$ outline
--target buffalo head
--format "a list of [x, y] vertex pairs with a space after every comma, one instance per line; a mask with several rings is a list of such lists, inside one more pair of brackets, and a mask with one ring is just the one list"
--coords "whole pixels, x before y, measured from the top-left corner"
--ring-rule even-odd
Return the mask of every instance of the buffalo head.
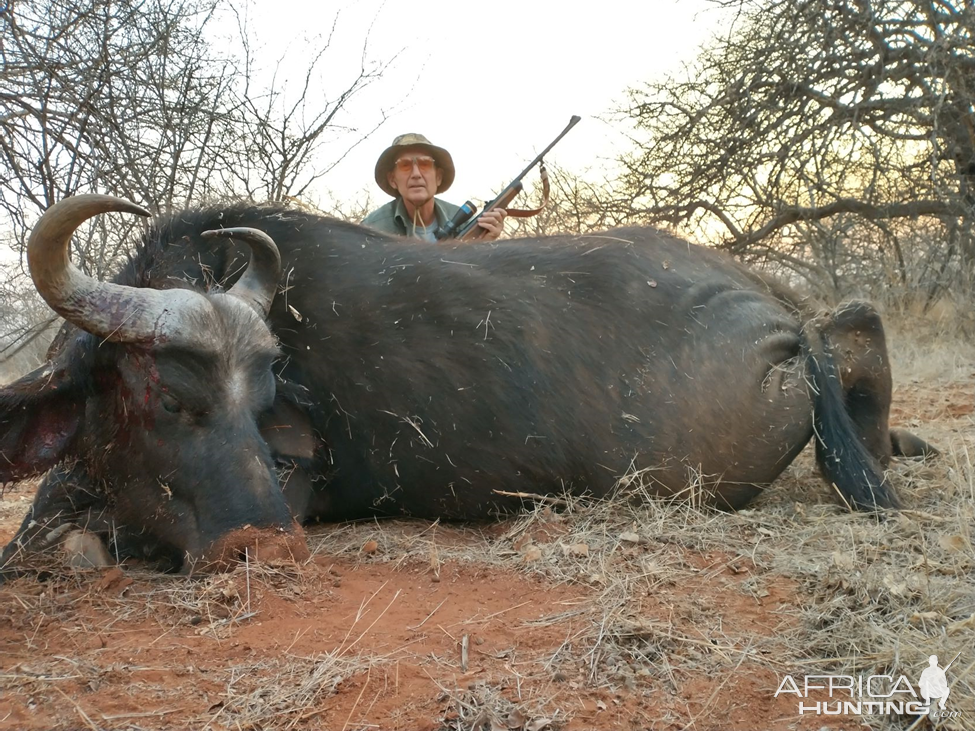
[[0, 396], [1, 480], [18, 479], [52, 467], [22, 528], [20, 542], [50, 528], [38, 522], [58, 514], [57, 521], [87, 525], [156, 546], [185, 567], [235, 557], [247, 547], [279, 551], [281, 545], [300, 553], [306, 549], [277, 482], [273, 459], [258, 426], [261, 415], [271, 409], [275, 397], [274, 360], [279, 354], [277, 340], [264, 322], [281, 272], [279, 252], [270, 237], [253, 229], [239, 228], [204, 232], [204, 237], [231, 237], [250, 246], [250, 263], [236, 284], [224, 292], [206, 292], [170, 276], [148, 288], [96, 281], [73, 266], [68, 260], [69, 239], [82, 221], [109, 210], [149, 215], [142, 207], [108, 196], [85, 195], [66, 199], [48, 210], [34, 228], [28, 246], [30, 271], [40, 295], [70, 323], [60, 339], [60, 350], [47, 365], [6, 388]]

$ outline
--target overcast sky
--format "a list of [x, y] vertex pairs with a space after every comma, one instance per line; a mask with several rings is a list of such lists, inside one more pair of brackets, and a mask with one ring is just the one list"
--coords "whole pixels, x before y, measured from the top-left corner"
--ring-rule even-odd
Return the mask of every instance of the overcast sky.
[[381, 151], [401, 132], [419, 132], [451, 152], [457, 168], [456, 180], [445, 198], [459, 204], [468, 198], [483, 201], [508, 182], [578, 114], [583, 120], [546, 159], [578, 172], [612, 154], [619, 137], [599, 119], [629, 87], [692, 60], [696, 48], [715, 31], [719, 15], [703, 0], [600, 0], [586, 4], [531, 0], [499, 4], [428, 0], [421, 2], [364, 0], [342, 3], [310, 3], [305, 0], [264, 0], [251, 10], [251, 26], [261, 41], [260, 57], [270, 65], [286, 53], [289, 62], [277, 72], [293, 88], [307, 59], [306, 37], [320, 48], [339, 12], [337, 28], [324, 64], [333, 95], [355, 74], [366, 38], [370, 58], [383, 59], [400, 53], [384, 77], [355, 99], [345, 122], [364, 130], [372, 129], [383, 109], [390, 111], [390, 119], [328, 175], [318, 196], [330, 189], [338, 198], [353, 199], [367, 191], [377, 205], [389, 200], [373, 181], [373, 166]]

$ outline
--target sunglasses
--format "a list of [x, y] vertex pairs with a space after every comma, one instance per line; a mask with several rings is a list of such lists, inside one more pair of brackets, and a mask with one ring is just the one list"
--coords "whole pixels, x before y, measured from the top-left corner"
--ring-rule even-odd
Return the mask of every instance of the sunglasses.
[[404, 173], [411, 173], [414, 165], [418, 168], [421, 173], [426, 173], [432, 171], [435, 166], [435, 161], [432, 157], [424, 156], [417, 156], [413, 157], [405, 157], [397, 159], [394, 166], [397, 171]]

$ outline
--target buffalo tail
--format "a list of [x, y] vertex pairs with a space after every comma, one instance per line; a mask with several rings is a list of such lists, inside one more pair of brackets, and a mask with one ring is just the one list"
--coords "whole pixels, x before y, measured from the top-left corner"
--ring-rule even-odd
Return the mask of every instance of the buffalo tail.
[[814, 432], [817, 460], [823, 474], [839, 493], [850, 508], [861, 510], [873, 510], [898, 507], [899, 501], [887, 479], [879, 461], [871, 454], [862, 441], [856, 426], [849, 412], [835, 361], [821, 327], [813, 320], [803, 328], [802, 345], [812, 383], [814, 412]]

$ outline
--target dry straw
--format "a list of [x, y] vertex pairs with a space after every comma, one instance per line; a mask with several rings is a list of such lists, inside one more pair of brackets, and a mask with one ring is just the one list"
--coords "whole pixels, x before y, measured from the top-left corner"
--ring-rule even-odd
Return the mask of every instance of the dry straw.
[[[518, 673], [504, 689], [499, 678], [486, 678], [461, 689], [440, 683], [444, 729], [501, 728], [539, 731], [558, 728], [574, 711], [564, 704], [565, 690], [605, 689], [616, 694], [642, 694], [652, 687], [658, 702], [652, 722], [675, 728], [714, 728], [723, 683], [742, 674], [759, 674], [770, 687], [784, 674], [822, 673], [919, 677], [929, 655], [960, 656], [950, 675], [952, 707], [965, 713], [936, 727], [958, 731], [975, 725], [975, 538], [975, 423], [958, 399], [973, 398], [975, 351], [963, 342], [929, 340], [894, 349], [901, 419], [944, 451], [937, 461], [893, 463], [888, 476], [908, 507], [880, 518], [844, 511], [815, 472], [808, 450], [755, 506], [737, 513], [720, 513], [681, 503], [636, 499], [652, 474], [632, 473], [624, 479], [625, 495], [595, 504], [570, 495], [553, 500], [524, 495], [525, 513], [508, 518], [502, 527], [395, 521], [323, 526], [308, 535], [313, 555], [423, 569], [435, 581], [444, 565], [485, 567], [535, 576], [544, 584], [581, 586], [585, 599], [534, 621], [540, 626], [574, 627], [557, 647], [537, 655], [519, 655]], [[58, 705], [76, 728], [116, 723], [60, 696], [59, 684], [73, 678], [105, 676], [113, 671], [90, 658], [84, 666], [42, 643], [44, 634], [31, 618], [64, 616], [68, 602], [88, 602], [101, 609], [89, 633], [106, 633], [129, 622], [152, 620], [159, 628], [158, 643], [189, 622], [218, 642], [263, 612], [269, 595], [301, 598], [307, 566], [247, 564], [232, 573], [193, 580], [127, 571], [138, 583], [119, 596], [99, 592], [90, 573], [61, 574], [45, 585], [22, 578], [6, 589], [7, 613], [23, 624], [24, 641], [36, 660], [3, 672], [5, 692]], [[345, 722], [345, 728], [367, 728], [375, 677], [398, 679], [398, 663], [411, 655], [409, 646], [379, 653], [370, 649], [371, 626], [400, 599], [386, 592], [368, 617], [361, 611], [334, 652], [303, 657], [298, 639], [285, 651], [213, 672], [225, 689], [216, 709], [198, 714], [193, 728], [314, 729], [329, 700], [350, 677], [365, 683]], [[930, 719], [864, 716], [862, 726], [880, 731], [935, 727]], [[443, 627], [441, 602], [414, 629], [452, 633], [460, 647], [467, 628]], [[166, 728], [168, 709], [126, 723], [148, 728]], [[717, 679], [695, 698], [679, 698], [694, 678]], [[362, 547], [372, 540], [376, 549], [364, 554]]]

